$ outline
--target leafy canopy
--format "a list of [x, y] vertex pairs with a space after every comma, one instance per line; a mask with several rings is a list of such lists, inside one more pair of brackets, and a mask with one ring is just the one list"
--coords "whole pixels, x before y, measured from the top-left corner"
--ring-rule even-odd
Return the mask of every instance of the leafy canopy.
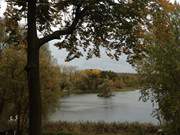
[[[135, 46], [141, 44], [142, 40], [142, 34], [144, 31], [145, 22], [149, 9], [156, 8], [158, 7], [158, 2], [151, 0], [88, 0], [37, 0], [36, 3], [37, 10], [36, 17], [36, 23], [37, 29], [40, 33], [40, 44], [43, 44], [47, 42], [55, 39], [59, 39], [59, 42], [55, 45], [60, 48], [65, 48], [69, 53], [66, 60], [70, 60], [74, 58], [78, 58], [84, 54], [83, 52], [87, 52], [87, 58], [91, 58], [94, 55], [100, 58], [100, 48], [105, 47], [106, 54], [112, 58], [118, 59], [122, 52], [128, 54], [132, 53]], [[22, 18], [26, 18], [27, 6], [28, 2], [25, 0], [6, 0], [8, 4], [7, 5], [7, 9], [5, 15], [7, 19], [16, 24], [18, 24]]]

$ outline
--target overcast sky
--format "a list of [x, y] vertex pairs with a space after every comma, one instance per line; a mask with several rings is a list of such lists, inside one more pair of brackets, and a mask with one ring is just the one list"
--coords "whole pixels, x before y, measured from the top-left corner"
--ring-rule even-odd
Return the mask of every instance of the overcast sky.
[[[66, 62], [64, 61], [67, 55], [67, 52], [64, 50], [60, 50], [55, 47], [51, 45], [52, 43], [51, 41], [50, 44], [50, 50], [51, 50], [53, 57], [57, 59], [58, 64], [70, 65], [75, 66], [80, 69], [92, 69], [96, 68], [104, 70], [111, 70], [117, 72], [129, 72], [134, 73], [135, 71], [132, 67], [131, 65], [126, 62], [126, 56], [124, 55], [123, 54], [119, 61], [116, 61], [109, 58], [103, 53], [101, 54], [101, 58], [93, 58], [89, 60], [87, 60], [83, 57], [78, 59], [75, 59], [69, 62]], [[1, 6], [0, 12], [0, 16], [2, 16], [5, 9], [6, 7], [6, 3], [5, 5], [4, 0], [0, 0], [0, 8]], [[169, 0], [173, 2], [175, 0]], [[180, 2], [180, 0], [176, 0], [179, 2]]]
[[67, 54], [66, 50], [60, 50], [56, 47], [50, 45], [50, 49], [54, 58], [56, 58], [58, 63], [61, 64], [69, 66], [67, 65], [69, 65], [77, 67], [79, 69], [93, 69], [95, 68], [105, 70], [111, 70], [117, 72], [135, 72], [135, 71], [126, 61], [126, 56], [124, 55], [123, 54], [119, 61], [113, 60], [106, 56], [106, 55], [102, 50], [101, 57], [102, 58], [97, 58], [95, 57], [88, 60], [87, 61], [85, 57], [78, 58], [80, 59], [75, 59], [69, 62], [66, 62], [64, 61], [67, 55]]

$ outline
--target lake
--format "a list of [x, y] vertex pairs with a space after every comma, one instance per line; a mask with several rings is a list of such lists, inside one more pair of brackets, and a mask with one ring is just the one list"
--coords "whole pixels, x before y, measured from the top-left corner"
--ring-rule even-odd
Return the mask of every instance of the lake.
[[73, 95], [66, 97], [62, 98], [60, 101], [60, 109], [58, 110], [49, 117], [50, 121], [60, 121], [58, 120], [74, 122], [77, 121], [91, 121], [118, 122], [134, 122], [136, 121], [144, 123], [144, 122], [157, 124], [157, 120], [151, 116], [152, 110], [153, 110], [152, 105], [150, 102], [145, 102], [147, 103], [138, 100], [140, 95], [139, 89], [134, 91], [119, 92], [113, 93], [116, 95], [109, 98], [106, 98], [98, 97], [97, 94], [89, 94]]

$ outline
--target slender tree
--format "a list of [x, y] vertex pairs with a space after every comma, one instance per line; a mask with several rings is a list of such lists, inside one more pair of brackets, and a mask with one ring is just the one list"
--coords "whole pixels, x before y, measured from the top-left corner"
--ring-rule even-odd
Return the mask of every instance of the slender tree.
[[[39, 48], [51, 40], [58, 39], [59, 41], [56, 45], [59, 49], [64, 48], [69, 52], [66, 61], [83, 56], [83, 51], [86, 52], [87, 59], [94, 56], [100, 57], [100, 48], [105, 46], [107, 55], [117, 60], [123, 51], [125, 54], [131, 54], [136, 46], [141, 44], [142, 33], [145, 29], [144, 25], [144, 20], [150, 4], [154, 5], [156, 3], [149, 0], [134, 0], [130, 1], [126, 0], [6, 0], [8, 4], [5, 15], [7, 20], [8, 20], [14, 24], [18, 24], [23, 18], [27, 18], [27, 41], [28, 45], [27, 52], [27, 65], [26, 67], [28, 79], [29, 95], [29, 135], [41, 135], [41, 95], [40, 90], [39, 67]], [[37, 34], [39, 31], [40, 35]]]

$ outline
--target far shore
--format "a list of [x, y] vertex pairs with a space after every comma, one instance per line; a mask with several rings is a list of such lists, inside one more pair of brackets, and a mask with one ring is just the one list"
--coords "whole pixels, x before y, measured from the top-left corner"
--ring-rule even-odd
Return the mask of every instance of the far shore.
[[[75, 90], [74, 91], [72, 90], [73, 91], [69, 92], [68, 91], [63, 93], [63, 96], [67, 96], [73, 94], [98, 94], [98, 92], [86, 91], [86, 92]], [[124, 88], [117, 89], [113, 89], [110, 91], [115, 92], [120, 92], [133, 91], [137, 90], [140, 88], [126, 87]]]

